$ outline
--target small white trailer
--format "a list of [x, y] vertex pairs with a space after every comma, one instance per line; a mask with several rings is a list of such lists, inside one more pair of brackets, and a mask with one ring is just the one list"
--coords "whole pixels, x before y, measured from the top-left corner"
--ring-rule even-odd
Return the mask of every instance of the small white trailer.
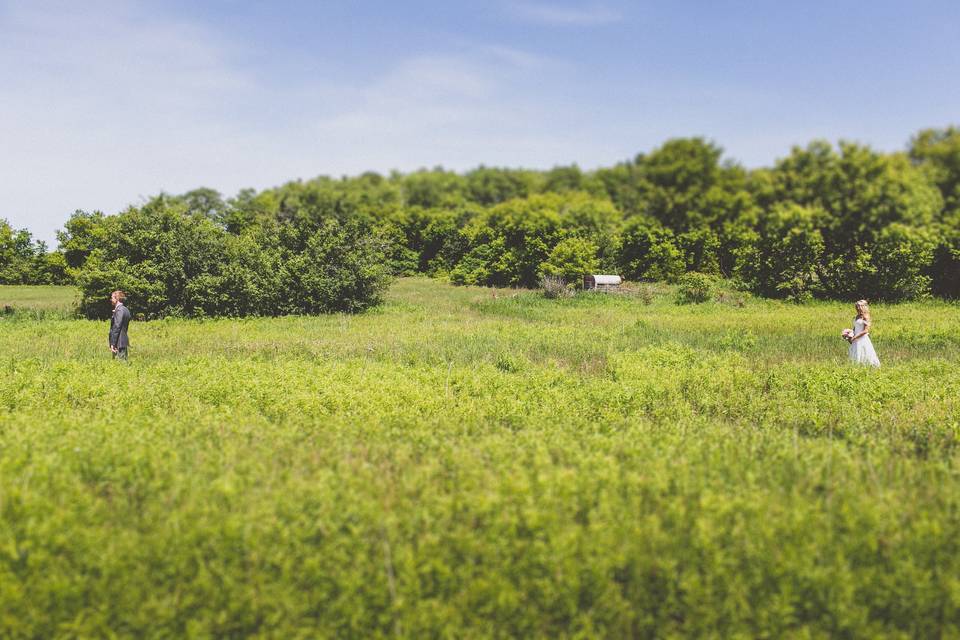
[[619, 275], [613, 275], [594, 274], [590, 275], [585, 275], [583, 281], [583, 290], [606, 291], [619, 291], [621, 285], [623, 281]]

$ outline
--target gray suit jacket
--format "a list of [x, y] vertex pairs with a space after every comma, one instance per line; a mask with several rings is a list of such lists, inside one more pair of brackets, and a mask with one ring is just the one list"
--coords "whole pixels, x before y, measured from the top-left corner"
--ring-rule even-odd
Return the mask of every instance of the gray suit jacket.
[[109, 337], [109, 345], [123, 350], [129, 346], [129, 341], [127, 331], [131, 315], [126, 306], [121, 303], [115, 307], [112, 316]]

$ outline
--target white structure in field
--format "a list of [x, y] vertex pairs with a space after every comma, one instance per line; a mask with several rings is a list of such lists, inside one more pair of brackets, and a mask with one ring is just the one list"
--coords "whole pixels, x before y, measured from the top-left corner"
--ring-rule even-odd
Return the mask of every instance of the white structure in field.
[[597, 274], [593, 275], [585, 275], [583, 281], [583, 286], [584, 290], [608, 291], [618, 291], [623, 281], [619, 275], [604, 275]]

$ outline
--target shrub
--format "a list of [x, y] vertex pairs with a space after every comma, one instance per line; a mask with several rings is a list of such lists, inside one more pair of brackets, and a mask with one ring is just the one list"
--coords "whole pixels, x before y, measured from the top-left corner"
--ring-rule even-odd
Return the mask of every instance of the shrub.
[[737, 275], [755, 292], [761, 295], [798, 301], [808, 299], [820, 284], [818, 270], [824, 250], [824, 242], [819, 228], [823, 225], [826, 215], [822, 209], [791, 204], [775, 206], [763, 216], [758, 233], [739, 249]]
[[597, 258], [597, 247], [590, 241], [580, 238], [567, 238], [556, 245], [550, 254], [549, 258], [541, 264], [540, 271], [545, 276], [555, 276], [570, 282], [575, 282], [581, 279], [584, 275], [595, 273], [599, 265]]
[[339, 224], [331, 219], [309, 239], [305, 251], [290, 260], [288, 268], [291, 275], [291, 285], [289, 289], [296, 299], [288, 301], [292, 313], [358, 312], [379, 304], [390, 281], [389, 265], [384, 260], [384, 247], [378, 237], [368, 235], [359, 227]]
[[880, 233], [873, 251], [873, 262], [876, 268], [876, 276], [873, 291], [865, 294], [888, 300], [910, 300], [924, 297], [930, 294], [931, 278], [928, 272], [934, 258], [934, 251], [937, 245], [934, 236], [928, 230], [915, 228], [899, 224], [892, 224]]
[[702, 303], [709, 301], [713, 296], [717, 283], [716, 278], [707, 274], [695, 272], [690, 272], [681, 277], [677, 291], [677, 300], [679, 304]]
[[629, 223], [621, 235], [618, 250], [618, 263], [625, 276], [632, 280], [658, 280], [675, 281], [684, 271], [684, 257], [677, 245], [672, 231], [653, 220], [638, 218]]
[[960, 218], [953, 233], [945, 233], [941, 238], [934, 252], [930, 270], [931, 277], [932, 291], [935, 295], [950, 299], [960, 298]]
[[635, 296], [639, 299], [642, 304], [647, 305], [651, 304], [655, 298], [656, 292], [652, 285], [645, 283], [641, 283], [635, 291]]
[[[80, 311], [89, 318], [104, 318], [110, 315], [109, 292], [120, 288], [127, 293], [130, 309], [148, 318], [172, 316], [190, 317], [268, 315], [295, 313], [358, 312], [380, 302], [392, 264], [386, 257], [387, 240], [352, 223], [342, 225], [329, 219], [304, 240], [287, 225], [250, 228], [244, 235], [234, 236], [204, 216], [185, 215], [182, 203], [156, 199], [141, 209], [132, 208], [119, 215], [99, 220], [107, 228], [77, 273], [77, 283], [81, 291]], [[292, 248], [303, 242], [301, 250]]]
[[541, 289], [545, 297], [551, 299], [573, 297], [573, 289], [562, 277], [547, 275], [541, 279]]

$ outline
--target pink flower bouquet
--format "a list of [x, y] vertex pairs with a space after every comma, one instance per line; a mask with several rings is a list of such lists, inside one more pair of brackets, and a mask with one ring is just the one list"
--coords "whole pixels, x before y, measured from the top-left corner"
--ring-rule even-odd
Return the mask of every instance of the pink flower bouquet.
[[852, 341], [854, 334], [852, 330], [848, 328], [849, 329], [844, 329], [841, 334], [842, 338], [849, 342]]

